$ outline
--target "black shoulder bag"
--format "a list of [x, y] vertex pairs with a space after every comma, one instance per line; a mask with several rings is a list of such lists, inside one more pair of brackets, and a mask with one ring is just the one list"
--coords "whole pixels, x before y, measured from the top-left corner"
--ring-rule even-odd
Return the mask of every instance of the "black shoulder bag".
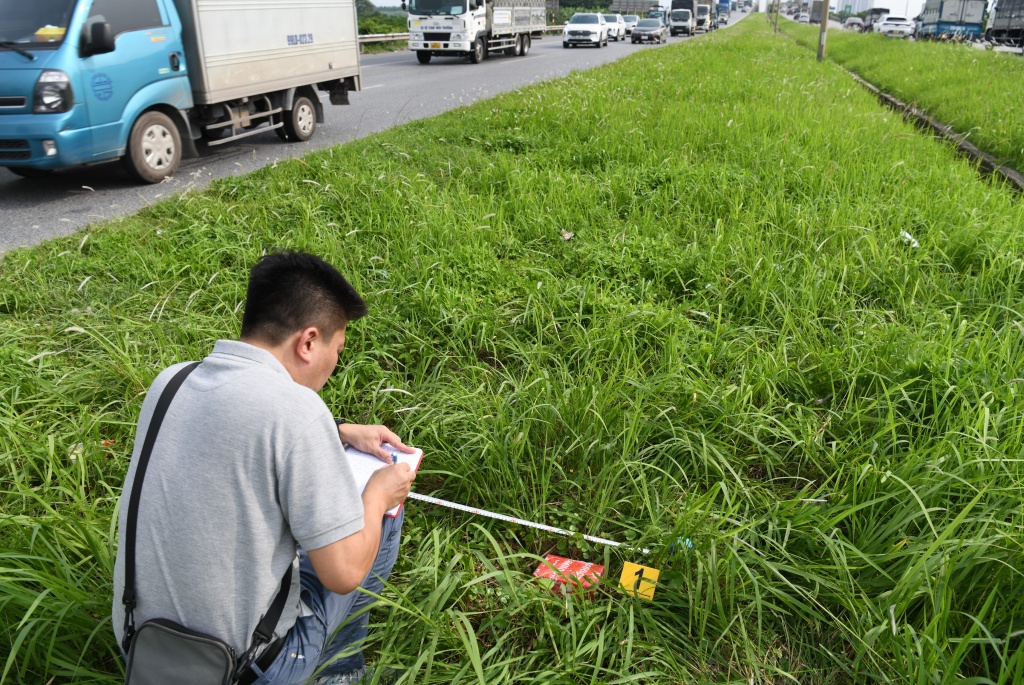
[[[125, 685], [166, 685], [170, 683], [187, 683], [197, 685], [231, 685], [240, 679], [255, 680], [253, 672], [248, 670], [260, 646], [269, 642], [283, 610], [291, 584], [292, 566], [288, 568], [276, 597], [254, 631], [251, 646], [241, 657], [237, 657], [233, 648], [218, 638], [193, 631], [167, 619], [151, 619], [135, 630], [134, 609], [136, 604], [135, 581], [136, 531], [143, 481], [158, 432], [172, 399], [187, 377], [200, 363], [196, 362], [185, 367], [173, 376], [158, 401], [141, 450], [130, 497], [126, 523], [125, 546], [125, 585], [122, 599], [125, 615], [123, 647], [127, 656]], [[264, 656], [274, 657], [280, 644], [267, 649]]]

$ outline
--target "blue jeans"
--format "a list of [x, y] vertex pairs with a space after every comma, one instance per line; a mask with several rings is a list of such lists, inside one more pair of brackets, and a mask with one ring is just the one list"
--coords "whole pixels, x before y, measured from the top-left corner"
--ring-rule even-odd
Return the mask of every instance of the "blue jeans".
[[[261, 677], [256, 682], [260, 685], [300, 685], [306, 682], [322, 664], [331, 662], [317, 677], [322, 677], [354, 671], [364, 666], [365, 662], [361, 649], [368, 632], [369, 612], [364, 610], [374, 601], [373, 597], [356, 590], [343, 596], [327, 590], [317, 578], [306, 552], [300, 549], [300, 577], [302, 602], [312, 611], [313, 616], [300, 616], [286, 637], [280, 653], [273, 663], [262, 673], [253, 667]], [[396, 518], [384, 517], [379, 551], [372, 567], [360, 587], [376, 594], [380, 593], [397, 559], [401, 529], [404, 519], [404, 507]], [[348, 620], [351, 615], [363, 611], [358, 617]]]

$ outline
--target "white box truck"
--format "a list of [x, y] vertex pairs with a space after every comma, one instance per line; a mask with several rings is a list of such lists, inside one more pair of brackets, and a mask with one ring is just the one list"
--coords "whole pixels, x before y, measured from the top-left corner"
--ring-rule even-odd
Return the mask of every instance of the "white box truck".
[[409, 48], [416, 53], [420, 64], [428, 64], [433, 56], [457, 56], [468, 57], [472, 63], [479, 63], [491, 54], [499, 52], [513, 56], [524, 56], [529, 52], [533, 37], [540, 37], [546, 27], [546, 0], [410, 0], [407, 6], [403, 0], [402, 8], [408, 10]]
[[0, 29], [0, 165], [22, 176], [40, 176], [59, 168], [123, 159], [129, 171], [142, 181], [155, 183], [174, 173], [183, 155], [197, 155], [195, 141], [204, 138], [211, 146], [273, 129], [285, 140], [307, 141], [324, 115], [318, 91], [328, 92], [332, 104], [348, 104], [348, 92], [361, 89], [357, 23], [354, 0], [139, 0], [75, 0], [23, 2], [0, 1], [4, 8]]

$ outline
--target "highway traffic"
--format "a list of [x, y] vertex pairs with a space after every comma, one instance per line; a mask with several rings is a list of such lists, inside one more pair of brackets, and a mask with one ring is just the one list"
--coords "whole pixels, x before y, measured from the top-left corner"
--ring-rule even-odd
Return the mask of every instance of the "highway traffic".
[[[71, 169], [39, 179], [23, 179], [0, 167], [0, 212], [3, 218], [0, 234], [0, 252], [41, 242], [49, 238], [71, 234], [89, 224], [128, 214], [177, 194], [201, 189], [217, 178], [244, 174], [315, 150], [364, 137], [410, 121], [428, 117], [502, 93], [621, 59], [639, 50], [659, 49], [661, 45], [614, 42], [601, 49], [564, 50], [558, 34], [534, 40], [528, 56], [495, 56], [477, 65], [457, 57], [435, 57], [428, 66], [418, 63], [415, 53], [408, 51], [362, 56], [363, 91], [351, 94], [351, 106], [324, 108], [325, 122], [319, 125], [315, 137], [305, 142], [283, 142], [270, 130], [239, 142], [203, 151], [199, 158], [185, 159], [175, 175], [156, 185], [141, 185], [116, 163]], [[692, 38], [670, 38], [668, 46]], [[732, 23], [746, 15], [736, 12]]]

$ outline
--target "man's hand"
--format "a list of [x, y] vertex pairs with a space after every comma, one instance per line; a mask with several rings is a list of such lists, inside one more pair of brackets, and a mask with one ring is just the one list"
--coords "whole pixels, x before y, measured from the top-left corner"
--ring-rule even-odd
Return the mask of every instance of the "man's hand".
[[338, 426], [339, 435], [342, 441], [358, 450], [375, 456], [385, 463], [393, 463], [389, 452], [381, 448], [382, 444], [387, 443], [399, 451], [405, 453], [413, 453], [414, 449], [405, 445], [397, 435], [383, 425], [365, 425], [344, 423]]
[[370, 501], [384, 502], [385, 511], [401, 505], [408, 495], [412, 483], [415, 477], [408, 464], [400, 463], [379, 469], [372, 474], [364, 490], [363, 496], [364, 506]]

